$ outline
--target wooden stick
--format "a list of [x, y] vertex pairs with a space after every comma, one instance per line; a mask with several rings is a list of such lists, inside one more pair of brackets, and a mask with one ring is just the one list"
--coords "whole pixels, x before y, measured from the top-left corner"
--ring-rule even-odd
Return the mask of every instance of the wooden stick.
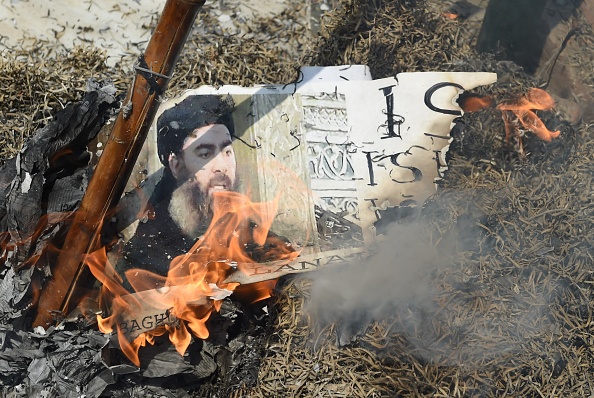
[[107, 144], [90, 181], [86, 192], [69, 230], [57, 262], [52, 272], [52, 278], [43, 287], [33, 325], [46, 327], [52, 323], [56, 313], [66, 314], [80, 298], [76, 297], [80, 290], [93, 284], [94, 280], [87, 267], [82, 264], [83, 256], [95, 250], [99, 242], [100, 231], [105, 217], [122, 195], [159, 105], [159, 98], [166, 88], [171, 74], [191, 29], [197, 14], [206, 0], [167, 0], [161, 16], [145, 52], [135, 67], [136, 76], [127, 94], [126, 100], [118, 116]]

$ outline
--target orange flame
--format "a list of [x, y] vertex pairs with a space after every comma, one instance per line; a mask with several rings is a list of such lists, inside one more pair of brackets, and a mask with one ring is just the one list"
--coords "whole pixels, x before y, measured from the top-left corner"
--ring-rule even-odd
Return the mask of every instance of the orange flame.
[[[506, 99], [495, 107], [502, 112], [502, 117], [504, 122], [506, 135], [506, 142], [509, 146], [511, 136], [517, 140], [519, 151], [523, 153], [523, 146], [522, 141], [523, 131], [529, 131], [536, 135], [539, 139], [549, 142], [560, 135], [560, 131], [552, 131], [547, 128], [539, 117], [535, 114], [534, 110], [551, 110], [555, 105], [553, 98], [544, 90], [537, 88], [531, 88], [525, 95], [510, 99]], [[458, 99], [459, 104], [465, 112], [474, 112], [492, 106], [492, 99], [489, 97], [481, 97], [469, 95]]]
[[[238, 287], [238, 283], [224, 283], [225, 279], [235, 270], [234, 264], [281, 260], [291, 261], [299, 254], [289, 243], [269, 233], [278, 205], [278, 199], [268, 203], [253, 203], [245, 196], [236, 192], [215, 192], [213, 199], [213, 220], [208, 229], [188, 253], [177, 257], [171, 262], [169, 271], [166, 277], [141, 269], [132, 269], [125, 272], [126, 277], [136, 293], [132, 294], [122, 287], [122, 280], [108, 260], [105, 248], [87, 256], [86, 263], [95, 277], [103, 284], [102, 293], [103, 307], [111, 308], [111, 314], [105, 317], [97, 315], [99, 329], [105, 333], [116, 331], [122, 350], [129, 359], [139, 367], [140, 363], [138, 352], [141, 346], [152, 343], [155, 336], [167, 333], [179, 353], [183, 355], [191, 341], [191, 334], [203, 339], [209, 336], [206, 323], [212, 311], [218, 311], [223, 299]], [[255, 301], [269, 296], [275, 282], [260, 283], [252, 291], [251, 298]], [[138, 321], [134, 318], [156, 308], [162, 310], [163, 315]], [[134, 337], [133, 329], [141, 330], [141, 326], [151, 330]]]
[[539, 138], [545, 141], [549, 142], [560, 135], [560, 131], [549, 131], [544, 124], [532, 110], [549, 110], [553, 108], [555, 104], [553, 99], [546, 91], [536, 88], [532, 88], [525, 95], [515, 99], [507, 100], [498, 105], [497, 108], [503, 112], [506, 131], [506, 142], [509, 143], [510, 136], [520, 137], [519, 125], [515, 124], [514, 118], [508, 112], [514, 115], [519, 123], [524, 129], [532, 132]]
[[278, 281], [276, 280], [268, 280], [266, 281], [258, 282], [251, 284], [247, 286], [239, 285], [234, 291], [234, 297], [236, 297], [242, 301], [250, 303], [254, 303], [271, 297], [271, 292], [275, 287]]
[[493, 106], [494, 102], [492, 98], [488, 96], [483, 97], [475, 95], [468, 95], [464, 96], [459, 96], [458, 103], [464, 112], [475, 112], [483, 109], [488, 108]]
[[459, 16], [459, 14], [448, 12], [442, 12], [442, 16], [446, 18], [447, 19], [454, 20], [458, 18]]

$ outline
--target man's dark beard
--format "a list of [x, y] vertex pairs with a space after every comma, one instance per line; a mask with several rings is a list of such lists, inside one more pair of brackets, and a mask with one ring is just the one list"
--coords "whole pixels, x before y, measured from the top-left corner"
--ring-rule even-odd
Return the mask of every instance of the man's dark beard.
[[[196, 239], [206, 231], [212, 221], [213, 213], [213, 198], [206, 192], [204, 192], [194, 179], [188, 179], [174, 190], [172, 194], [168, 209], [172, 219], [180, 228], [185, 235], [192, 239]], [[229, 190], [236, 190], [228, 176], [222, 174], [217, 176], [209, 183], [212, 185], [224, 185], [230, 188]]]

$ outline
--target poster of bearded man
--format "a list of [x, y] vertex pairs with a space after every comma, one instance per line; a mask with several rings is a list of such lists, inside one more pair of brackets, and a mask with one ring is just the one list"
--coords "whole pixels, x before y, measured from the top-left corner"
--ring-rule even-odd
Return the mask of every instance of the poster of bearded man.
[[319, 251], [314, 199], [310, 188], [306, 144], [301, 132], [302, 124], [301, 97], [284, 94], [249, 95], [245, 94], [221, 95], [199, 94], [189, 91], [181, 96], [164, 102], [157, 113], [153, 128], [153, 139], [149, 138], [147, 144], [148, 167], [154, 186], [147, 184], [143, 187], [146, 203], [140, 212], [143, 216], [123, 249], [118, 271], [140, 268], [165, 276], [173, 258], [188, 253], [213, 222], [213, 206], [230, 193], [237, 193], [244, 202], [264, 203], [265, 218], [272, 220], [269, 234], [279, 237], [295, 250], [312, 252]]
[[124, 259], [134, 268], [141, 267], [165, 276], [174, 257], [188, 252], [213, 222], [213, 208], [217, 209], [217, 200], [226, 196], [243, 195], [240, 201], [262, 203], [259, 221], [245, 220], [255, 226], [265, 219], [270, 221], [265, 234], [279, 237], [302, 256], [339, 250], [364, 248], [386, 238], [389, 224], [415, 222], [428, 198], [435, 194], [438, 182], [447, 168], [446, 156], [451, 140], [450, 131], [456, 118], [463, 114], [456, 100], [460, 92], [494, 82], [496, 74], [483, 72], [424, 72], [420, 73], [400, 73], [396, 77], [366, 81], [345, 81], [310, 82], [301, 86], [215, 87], [204, 86], [164, 102], [158, 112], [152, 133], [147, 142], [147, 169], [150, 176], [160, 175], [152, 193], [146, 189], [147, 204], [137, 211], [148, 221], [139, 223], [134, 235], [125, 246]]

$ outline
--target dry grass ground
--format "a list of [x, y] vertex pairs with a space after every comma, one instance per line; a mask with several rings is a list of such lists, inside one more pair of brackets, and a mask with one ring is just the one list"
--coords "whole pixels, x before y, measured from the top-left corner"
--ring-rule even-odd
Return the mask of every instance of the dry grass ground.
[[[526, 136], [526, 158], [505, 147], [502, 117], [495, 109], [465, 115], [453, 134], [448, 173], [431, 202], [427, 204], [419, 219], [426, 243], [444, 256], [428, 276], [430, 294], [422, 306], [414, 301], [398, 303], [371, 324], [355, 343], [342, 348], [336, 345], [337, 326], [329, 323], [318, 335], [312, 334], [302, 310], [310, 295], [310, 280], [288, 280], [273, 306], [269, 338], [262, 346], [262, 358], [257, 386], [223, 385], [219, 391], [230, 396], [419, 397], [515, 396], [519, 397], [590, 396], [594, 393], [592, 314], [594, 273], [593, 245], [594, 127], [584, 124], [569, 126], [564, 115], [553, 111], [540, 114], [549, 128], [562, 130], [561, 137], [549, 144]], [[482, 90], [500, 100], [540, 84], [510, 62], [499, 62], [472, 51], [472, 40], [476, 32], [462, 20], [448, 20], [422, 1], [365, 1], [343, 0], [335, 11], [326, 16], [320, 38], [307, 35], [307, 10], [297, 1], [279, 16], [254, 20], [242, 27], [246, 35], [225, 35], [215, 29], [218, 20], [206, 10], [187, 47], [171, 84], [170, 95], [204, 84], [231, 84], [284, 83], [296, 79], [296, 68], [301, 64], [324, 65], [362, 63], [369, 65], [375, 79], [406, 71], [453, 70], [498, 72], [499, 82]], [[123, 92], [131, 77], [118, 66], [107, 68], [102, 53], [90, 46], [66, 52], [42, 42], [24, 51], [4, 51], [0, 63], [0, 158], [15, 156], [26, 138], [65, 103], [80, 98], [87, 78], [112, 79]], [[575, 40], [591, 41], [591, 31], [584, 30]], [[585, 71], [593, 65], [583, 64]]]

